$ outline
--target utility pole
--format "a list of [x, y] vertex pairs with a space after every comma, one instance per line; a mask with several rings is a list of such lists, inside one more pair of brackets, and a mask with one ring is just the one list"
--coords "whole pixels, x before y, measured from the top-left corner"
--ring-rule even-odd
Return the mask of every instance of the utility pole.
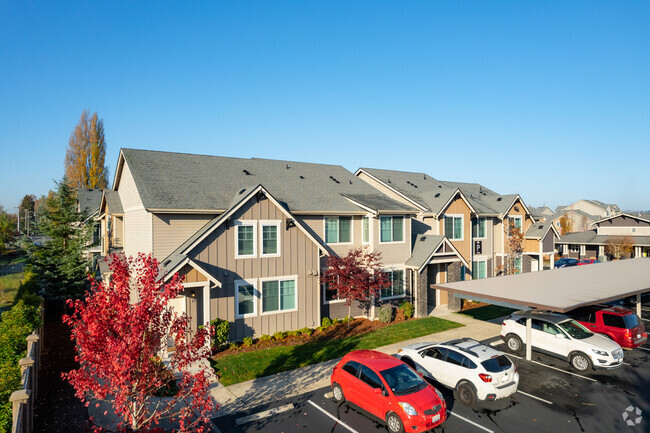
[[29, 237], [29, 210], [27, 209], [25, 209], [25, 218], [26, 222], [25, 225], [27, 233], [27, 237]]

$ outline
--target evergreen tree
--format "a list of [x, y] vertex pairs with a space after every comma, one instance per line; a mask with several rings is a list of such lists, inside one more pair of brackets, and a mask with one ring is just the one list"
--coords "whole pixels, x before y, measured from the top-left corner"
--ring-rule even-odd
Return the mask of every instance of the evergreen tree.
[[50, 239], [41, 245], [32, 245], [29, 250], [29, 261], [38, 277], [40, 286], [46, 296], [52, 298], [79, 298], [89, 286], [87, 274], [90, 263], [84, 258], [83, 251], [89, 244], [91, 232], [91, 225], [86, 223], [87, 216], [85, 211], [78, 212], [76, 192], [69, 183], [66, 176], [57, 185], [57, 193], [47, 199], [39, 224], [39, 231]]

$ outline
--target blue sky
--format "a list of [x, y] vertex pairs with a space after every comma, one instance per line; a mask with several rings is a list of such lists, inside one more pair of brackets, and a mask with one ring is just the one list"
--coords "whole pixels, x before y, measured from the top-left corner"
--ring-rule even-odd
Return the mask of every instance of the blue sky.
[[584, 197], [617, 204], [624, 209], [650, 209], [650, 30], [650, 2], [644, 1], [337, 1], [293, 1], [153, 2], [58, 2], [0, 1], [0, 203], [12, 213], [25, 193], [45, 194], [63, 174], [63, 162], [69, 137], [85, 107], [103, 117], [108, 148], [106, 160], [112, 179], [120, 147], [127, 147], [242, 157], [260, 157], [342, 165], [350, 171], [365, 167], [425, 172], [437, 179], [480, 183], [500, 193], [520, 193], [529, 206], [569, 204]]

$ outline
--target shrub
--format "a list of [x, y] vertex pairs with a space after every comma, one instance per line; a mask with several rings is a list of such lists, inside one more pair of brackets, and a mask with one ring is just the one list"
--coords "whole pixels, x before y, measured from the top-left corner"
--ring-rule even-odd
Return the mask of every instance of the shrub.
[[237, 342], [231, 342], [229, 345], [229, 349], [232, 350], [237, 350], [239, 346], [239, 343]]
[[322, 320], [321, 325], [323, 328], [326, 328], [332, 325], [333, 324], [332, 320], [328, 317], [324, 317]]
[[392, 321], [394, 316], [394, 306], [391, 304], [383, 304], [378, 310], [378, 319], [384, 323], [388, 323]]
[[290, 331], [286, 334], [290, 337], [296, 337], [300, 335], [300, 331], [298, 330], [293, 330], [291, 331]]
[[261, 336], [260, 335], [259, 341], [262, 342], [267, 342], [272, 340], [272, 337], [269, 335], [265, 334]]
[[166, 397], [173, 396], [177, 394], [179, 390], [176, 381], [172, 372], [164, 364], [160, 358], [156, 357], [154, 361], [154, 367], [156, 368], [157, 374], [161, 379], [163, 383], [160, 387], [152, 392], [152, 395], [160, 397]]
[[245, 337], [243, 340], [243, 346], [246, 347], [250, 347], [253, 343], [253, 338], [251, 337]]
[[226, 320], [218, 318], [209, 323], [213, 326], [212, 341], [212, 347], [217, 348], [221, 346], [227, 342], [229, 334], [230, 323]]
[[412, 303], [405, 301], [401, 303], [400, 303], [399, 307], [403, 310], [405, 318], [409, 318], [413, 317], [414, 311], [414, 307]]
[[286, 337], [286, 333], [281, 331], [279, 332], [274, 333], [273, 337], [276, 341], [280, 341], [284, 339]]
[[349, 323], [353, 321], [354, 321], [354, 317], [350, 316], [346, 316], [345, 318], [341, 319], [339, 319], [339, 323]]
[[313, 333], [313, 329], [306, 327], [299, 330], [299, 332], [303, 335], [309, 336]]

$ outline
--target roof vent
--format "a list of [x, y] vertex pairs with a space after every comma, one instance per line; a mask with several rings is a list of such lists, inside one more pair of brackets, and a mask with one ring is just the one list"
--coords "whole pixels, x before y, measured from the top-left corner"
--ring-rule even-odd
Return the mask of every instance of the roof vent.
[[163, 262], [163, 266], [167, 266], [171, 261], [171, 259], [168, 259]]
[[330, 175], [329, 177], [330, 179], [338, 184], [340, 184], [340, 182], [332, 176]]
[[353, 183], [351, 178], [349, 181], [349, 184], [352, 184]]
[[497, 201], [501, 201], [502, 199], [502, 197], [498, 197], [497, 200]]
[[428, 179], [427, 178], [426, 174], [424, 174], [424, 180]]
[[539, 229], [543, 229], [543, 225], [539, 225]]
[[243, 194], [246, 190], [246, 188], [244, 188], [239, 191], [239, 195]]
[[251, 175], [251, 174], [248, 170], [244, 169], [242, 170], [245, 175]]
[[300, 175], [299, 177], [300, 179], [304, 179], [304, 176]]
[[436, 198], [440, 196], [440, 193], [436, 193], [435, 196]]
[[290, 169], [290, 168], [289, 164], [286, 164], [286, 169]]
[[389, 177], [387, 180], [387, 183], [391, 183], [391, 179]]
[[442, 188], [442, 185], [438, 185], [438, 188]]
[[426, 240], [426, 236], [422, 236], [420, 239], [420, 242], [424, 242]]

